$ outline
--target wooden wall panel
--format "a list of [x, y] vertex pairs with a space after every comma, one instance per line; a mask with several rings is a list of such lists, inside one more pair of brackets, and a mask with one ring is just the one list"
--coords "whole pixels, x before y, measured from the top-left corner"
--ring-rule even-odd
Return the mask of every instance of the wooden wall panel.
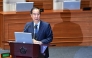
[[3, 43], [4, 45], [4, 43], [1, 42], [4, 41], [4, 30], [3, 32], [4, 26], [3, 25], [4, 23], [3, 16], [4, 15], [0, 14], [0, 47], [4, 47]]
[[[53, 9], [53, 0], [25, 0], [28, 2], [34, 2], [34, 6], [41, 8], [48, 9], [49, 10]], [[81, 0], [81, 8], [86, 7], [92, 7], [92, 0]], [[3, 0], [0, 0], [0, 11], [3, 11]]]
[[[34, 2], [34, 6], [41, 8], [43, 8], [49, 10], [53, 9], [53, 0], [25, 0], [28, 2]], [[86, 7], [92, 7], [92, 0], [81, 0], [81, 8]], [[3, 11], [3, 0], [0, 0], [0, 11]]]
[[[61, 12], [63, 11], [57, 12], [59, 11], [46, 10], [46, 11], [42, 13], [41, 18], [42, 20], [50, 23], [53, 31], [54, 36], [53, 43], [52, 41], [51, 45], [62, 46], [91, 46], [92, 44], [92, 21], [91, 16], [92, 18], [92, 11], [88, 11], [76, 10], [72, 11], [74, 10], [68, 11], [70, 10], [65, 11]], [[23, 31], [24, 26], [26, 22], [32, 21], [31, 16], [30, 18], [30, 13], [26, 12], [14, 13], [10, 13], [11, 12], [7, 13], [2, 13], [0, 16], [2, 20], [0, 20], [5, 22], [0, 25], [5, 28], [0, 28], [0, 30], [3, 30], [3, 32], [0, 31], [0, 35], [1, 34], [3, 33], [4, 37], [0, 37], [1, 38], [0, 40], [3, 41], [14, 40], [14, 32], [17, 31]], [[3, 44], [2, 43], [1, 41], [2, 47], [2, 48], [6, 49], [8, 48], [8, 44], [7, 43]]]
[[46, 10], [50, 10], [53, 9], [53, 0], [25, 0], [28, 2], [34, 2], [34, 6], [36, 7], [43, 8]]
[[[85, 46], [90, 45], [89, 41], [90, 42], [91, 35], [90, 37], [89, 27], [92, 27], [90, 26], [91, 12], [89, 11], [80, 11], [82, 12], [74, 11], [69, 11], [71, 12], [66, 12], [56, 13], [50, 14], [52, 13], [47, 14], [47, 13], [42, 16], [42, 18], [43, 20], [51, 23], [52, 27], [53, 30], [54, 28], [53, 32], [55, 32], [54, 35], [54, 39], [52, 43], [55, 44], [57, 44], [57, 46], [61, 44], [61, 46], [65, 46], [63, 45], [67, 46], [68, 44], [68, 46], [79, 45]], [[49, 19], [46, 19], [46, 15], [48, 18]]]
[[[2, 39], [2, 31], [1, 30], [3, 29], [2, 26], [3, 28], [2, 23], [3, 25], [2, 20], [3, 19], [2, 16], [4, 16], [0, 14], [0, 40], [1, 42], [2, 41], [1, 37]], [[3, 43], [0, 42], [0, 46], [1, 48], [1, 44]]]
[[81, 0], [81, 8], [86, 7], [91, 7], [92, 9], [92, 0]]
[[[40, 1], [36, 0], [25, 0], [28, 2], [35, 2], [35, 5], [33, 6], [36, 6], [40, 8], [49, 9], [53, 9], [53, 0], [38, 0]], [[88, 7], [92, 7], [92, 0], [81, 0], [81, 8]]]
[[3, 0], [0, 0], [0, 11], [3, 11]]

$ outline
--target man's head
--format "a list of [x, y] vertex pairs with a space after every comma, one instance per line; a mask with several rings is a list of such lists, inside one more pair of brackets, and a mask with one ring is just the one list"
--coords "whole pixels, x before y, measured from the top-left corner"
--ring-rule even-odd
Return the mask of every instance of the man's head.
[[30, 12], [31, 14], [31, 16], [34, 22], [36, 22], [36, 23], [40, 21], [40, 15], [41, 13], [39, 8], [32, 8]]

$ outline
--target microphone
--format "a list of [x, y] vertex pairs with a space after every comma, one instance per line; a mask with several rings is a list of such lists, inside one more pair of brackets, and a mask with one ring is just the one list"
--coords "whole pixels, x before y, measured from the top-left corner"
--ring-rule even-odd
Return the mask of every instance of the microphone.
[[37, 25], [36, 26], [35, 24], [34, 29], [37, 29]]
[[30, 26], [29, 24], [24, 30], [25, 33], [26, 31]]
[[34, 26], [35, 31], [33, 37], [33, 38], [37, 40], [37, 25]]

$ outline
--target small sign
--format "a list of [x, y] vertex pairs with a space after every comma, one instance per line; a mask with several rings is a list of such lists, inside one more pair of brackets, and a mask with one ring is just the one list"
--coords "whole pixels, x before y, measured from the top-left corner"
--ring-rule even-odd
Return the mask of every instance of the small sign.
[[2, 53], [1, 56], [1, 58], [3, 58], [10, 57], [10, 53]]

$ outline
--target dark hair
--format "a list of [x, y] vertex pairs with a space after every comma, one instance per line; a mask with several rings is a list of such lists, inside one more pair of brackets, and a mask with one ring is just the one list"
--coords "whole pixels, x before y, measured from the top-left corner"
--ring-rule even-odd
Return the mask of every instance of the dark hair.
[[41, 13], [40, 8], [36, 7], [33, 7], [30, 12], [32, 15], [32, 13], [34, 9], [38, 9], [41, 15]]

